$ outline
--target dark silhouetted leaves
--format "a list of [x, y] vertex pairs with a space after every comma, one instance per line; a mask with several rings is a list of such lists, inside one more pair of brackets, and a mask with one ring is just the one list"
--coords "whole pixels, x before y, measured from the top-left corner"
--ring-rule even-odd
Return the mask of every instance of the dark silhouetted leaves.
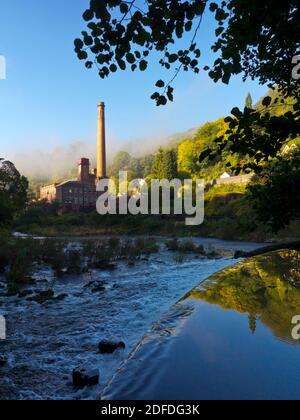
[[262, 104], [263, 106], [267, 107], [271, 104], [272, 100], [273, 99], [269, 96], [267, 96], [263, 99]]
[[139, 67], [141, 71], [145, 71], [146, 70], [148, 65], [147, 61], [143, 60], [139, 63]]
[[92, 11], [88, 9], [89, 10], [86, 10], [83, 14], [83, 18], [85, 21], [89, 21], [93, 19], [94, 15], [93, 11]]
[[158, 82], [157, 80], [156, 86], [160, 88], [162, 88], [166, 85], [165, 84], [163, 80], [159, 80]]

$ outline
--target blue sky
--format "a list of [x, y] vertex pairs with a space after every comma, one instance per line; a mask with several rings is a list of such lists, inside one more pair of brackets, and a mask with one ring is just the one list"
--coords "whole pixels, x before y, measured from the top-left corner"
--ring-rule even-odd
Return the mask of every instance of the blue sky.
[[[107, 110], [107, 128], [108, 142], [113, 145], [139, 139], [157, 138], [188, 129], [227, 114], [234, 105], [243, 106], [246, 94], [250, 91], [256, 102], [267, 90], [255, 82], [242, 83], [240, 78], [233, 79], [229, 86], [213, 83], [204, 73], [200, 75], [182, 74], [175, 83], [175, 103], [159, 109], [149, 98], [154, 90], [154, 84], [163, 74], [160, 67], [153, 62], [150, 66], [150, 71], [143, 73], [120, 72], [105, 80], [99, 79], [96, 70], [86, 70], [82, 62], [78, 60], [73, 50], [73, 41], [84, 28], [85, 24], [82, 19], [82, 13], [88, 7], [89, 0], [2, 0], [0, 19], [0, 55], [5, 55], [7, 62], [7, 81], [0, 80], [0, 132], [1, 156], [13, 159], [14, 153], [40, 149], [51, 149], [60, 145], [67, 145], [79, 141], [91, 143], [96, 141], [96, 127], [97, 103], [100, 99], [106, 102]], [[201, 65], [212, 61], [213, 57], [207, 45], [213, 36], [212, 19], [206, 16], [199, 37], [199, 45], [203, 50]]]

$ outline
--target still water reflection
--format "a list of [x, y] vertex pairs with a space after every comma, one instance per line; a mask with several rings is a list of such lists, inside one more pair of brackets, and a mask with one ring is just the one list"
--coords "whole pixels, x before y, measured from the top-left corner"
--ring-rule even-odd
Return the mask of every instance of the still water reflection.
[[285, 251], [266, 255], [251, 259], [214, 275], [196, 288], [175, 305], [144, 339], [136, 351], [115, 376], [104, 392], [103, 398], [108, 399], [280, 399], [300, 399], [300, 342], [293, 340], [291, 333], [293, 326], [291, 321], [294, 316], [300, 314], [300, 252]]

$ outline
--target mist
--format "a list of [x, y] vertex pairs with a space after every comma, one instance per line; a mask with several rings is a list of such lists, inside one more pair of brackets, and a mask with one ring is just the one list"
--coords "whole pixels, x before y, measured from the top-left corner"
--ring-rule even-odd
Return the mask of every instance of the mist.
[[[96, 167], [96, 146], [95, 142], [85, 142], [80, 141], [62, 146], [57, 146], [52, 149], [37, 149], [16, 153], [11, 159], [21, 174], [25, 175], [32, 183], [39, 183], [58, 182], [67, 179], [76, 177], [77, 171], [77, 161], [82, 157], [89, 158], [91, 163], [91, 168]], [[194, 128], [186, 132], [176, 134], [168, 137], [152, 136], [127, 142], [122, 142], [115, 140], [110, 143], [108, 138], [107, 143], [107, 157], [108, 165], [110, 165], [115, 154], [121, 150], [126, 151], [135, 157], [140, 157], [150, 153], [155, 153], [159, 147], [165, 147], [175, 144], [183, 138], [192, 138], [198, 128]]]
[[59, 181], [69, 177], [73, 177], [76, 175], [77, 167], [77, 162], [81, 157], [85, 157], [91, 159], [91, 167], [95, 167], [95, 161], [96, 149], [95, 144], [90, 144], [82, 142], [76, 142], [69, 145], [63, 146], [56, 146], [53, 150], [42, 149], [44, 150], [38, 149], [15, 154], [13, 161], [19, 172], [29, 178], [30, 181], [41, 182]]

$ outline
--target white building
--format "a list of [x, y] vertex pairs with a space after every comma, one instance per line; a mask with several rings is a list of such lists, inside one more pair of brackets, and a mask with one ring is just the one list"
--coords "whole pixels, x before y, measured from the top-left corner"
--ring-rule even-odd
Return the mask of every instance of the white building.
[[232, 175], [230, 173], [226, 172], [225, 172], [219, 177], [222, 179], [227, 179], [232, 177]]

